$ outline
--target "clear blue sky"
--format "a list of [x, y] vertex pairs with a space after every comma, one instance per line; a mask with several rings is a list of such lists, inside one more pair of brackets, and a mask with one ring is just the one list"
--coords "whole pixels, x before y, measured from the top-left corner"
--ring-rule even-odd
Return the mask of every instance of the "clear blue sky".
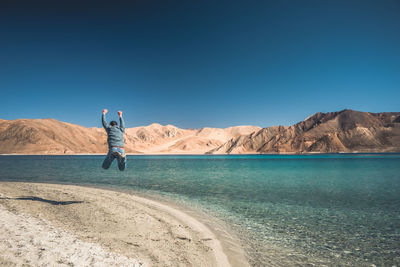
[[337, 111], [346, 108], [371, 112], [400, 111], [400, 1], [381, 0], [339, 1], [322, 0], [310, 1], [295, 0], [259, 1], [162, 1], [143, 0], [139, 1], [29, 1], [1, 0], [0, 5], [0, 88], [1, 94], [0, 119], [32, 118], [53, 118], [86, 126], [100, 126], [100, 116], [102, 108], [108, 108], [113, 118], [117, 118], [116, 110], [121, 109], [124, 113], [128, 127], [141, 126], [156, 122], [175, 125], [182, 128], [225, 127], [236, 125], [257, 125], [263, 127], [275, 125], [291, 125], [316, 112]]

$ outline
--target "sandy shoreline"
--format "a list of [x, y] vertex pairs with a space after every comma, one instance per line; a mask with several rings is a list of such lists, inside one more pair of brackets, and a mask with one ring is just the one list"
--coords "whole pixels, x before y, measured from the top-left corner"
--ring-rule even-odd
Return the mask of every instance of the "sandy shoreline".
[[227, 248], [210, 227], [184, 212], [164, 203], [130, 194], [108, 190], [78, 186], [34, 183], [0, 182], [0, 265], [19, 266], [25, 264], [37, 266], [52, 264], [63, 266], [123, 266], [248, 266], [243, 253], [238, 246]]

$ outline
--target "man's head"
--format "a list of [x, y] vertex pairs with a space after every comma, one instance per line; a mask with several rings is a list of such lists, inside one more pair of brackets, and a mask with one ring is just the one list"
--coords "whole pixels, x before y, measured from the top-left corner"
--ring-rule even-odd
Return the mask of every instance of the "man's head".
[[110, 126], [114, 126], [118, 125], [116, 121], [111, 121], [110, 124]]

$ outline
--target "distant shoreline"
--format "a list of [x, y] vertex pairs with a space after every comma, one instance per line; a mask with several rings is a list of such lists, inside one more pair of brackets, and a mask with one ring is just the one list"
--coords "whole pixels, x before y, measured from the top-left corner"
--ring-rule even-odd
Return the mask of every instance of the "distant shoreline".
[[[400, 151], [380, 152], [356, 151], [354, 152], [318, 152], [296, 153], [289, 153], [291, 152], [285, 153], [254, 153], [232, 154], [224, 153], [214, 154], [210, 154], [204, 153], [200, 154], [190, 153], [161, 153], [163, 154], [157, 153], [152, 154], [146, 153], [126, 153], [126, 155], [135, 156], [231, 156], [262, 155], [328, 155], [343, 154], [341, 155], [350, 154], [399, 154]], [[108, 153], [82, 153], [60, 154], [51, 154], [53, 153], [45, 154], [35, 154], [13, 153], [8, 153], [4, 154], [0, 154], [0, 156], [104, 156]]]

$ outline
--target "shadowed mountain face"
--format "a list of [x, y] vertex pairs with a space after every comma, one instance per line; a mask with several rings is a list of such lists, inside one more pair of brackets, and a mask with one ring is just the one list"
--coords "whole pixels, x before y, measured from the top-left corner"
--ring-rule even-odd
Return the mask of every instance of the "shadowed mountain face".
[[247, 136], [242, 136], [230, 140], [223, 145], [209, 152], [210, 153], [303, 153], [319, 152], [322, 153], [345, 152], [400, 152], [400, 112], [386, 113], [372, 113], [349, 110], [344, 110], [339, 112], [323, 113], [316, 113], [303, 121], [289, 127], [277, 126], [264, 128]]
[[[273, 153], [344, 152], [400, 152], [400, 112], [386, 113], [373, 113], [344, 110], [339, 112], [325, 113], [317, 113], [306, 119], [292, 126], [274, 126], [261, 129], [255, 126], [241, 126], [226, 128], [181, 129], [171, 125], [154, 124], [143, 127], [127, 128], [125, 135], [125, 149], [129, 153], [168, 154], [201, 154], [208, 153], [212, 154]], [[106, 132], [101, 128], [86, 128], [78, 125], [62, 122], [52, 119], [40, 119], [34, 120], [22, 119], [11, 121], [0, 119], [0, 153], [43, 154], [107, 153]]]

